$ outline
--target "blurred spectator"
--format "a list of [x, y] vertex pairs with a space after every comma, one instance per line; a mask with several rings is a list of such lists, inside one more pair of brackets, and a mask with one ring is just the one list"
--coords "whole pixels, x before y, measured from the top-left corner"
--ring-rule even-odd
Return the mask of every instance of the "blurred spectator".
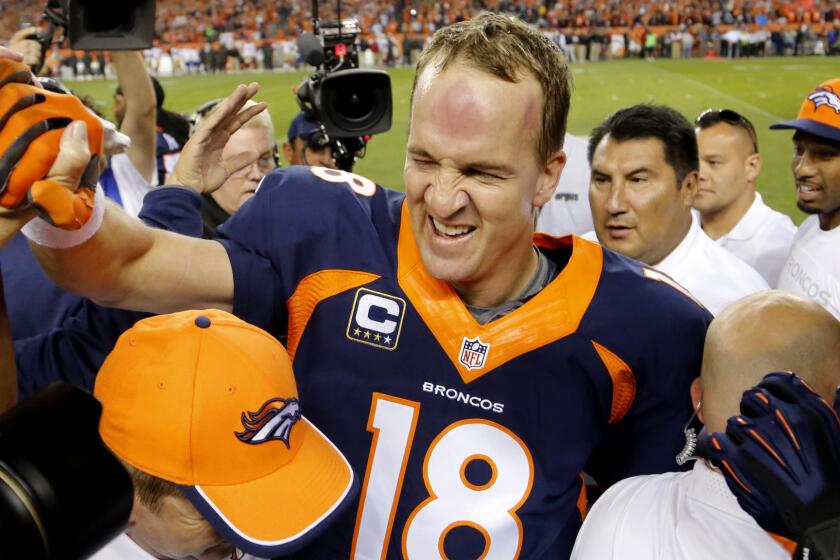
[[[254, 195], [262, 178], [280, 165], [279, 154], [275, 139], [275, 131], [268, 111], [266, 110], [253, 117], [231, 136], [223, 150], [222, 157], [229, 159], [242, 152], [252, 151], [260, 155], [252, 164], [235, 172], [214, 192], [202, 195], [202, 214], [205, 238], [215, 238], [215, 229], [223, 223]], [[194, 127], [199, 127], [202, 121], [212, 115], [220, 100], [216, 100], [201, 107], [193, 117]], [[243, 110], [256, 105], [252, 100], [244, 105]]]
[[825, 307], [836, 317], [840, 319], [840, 237], [840, 108], [840, 77], [821, 84], [806, 97], [795, 120], [786, 121], [772, 125], [772, 129], [792, 129], [796, 131], [793, 137], [794, 153], [791, 164], [798, 195], [797, 207], [810, 216], [802, 223], [794, 239], [790, 255], [781, 273], [779, 288], [805, 294]]
[[566, 133], [563, 149], [566, 154], [566, 161], [556, 189], [551, 199], [541, 209], [538, 217], [536, 230], [557, 236], [568, 234], [580, 235], [592, 231], [593, 225], [588, 195], [590, 180], [590, 169], [587, 157], [587, 139]]
[[751, 122], [741, 115], [729, 109], [710, 109], [700, 114], [695, 122], [700, 160], [699, 183], [693, 206], [699, 211], [702, 229], [710, 238], [758, 271], [771, 286], [776, 286], [783, 264], [787, 258], [796, 228], [790, 217], [765, 205], [755, 186], [762, 164], [755, 131]]
[[[617, 56], [678, 57], [705, 56], [713, 49], [722, 56], [760, 56], [771, 37], [774, 54], [781, 54], [787, 49], [799, 54], [838, 54], [836, 24], [840, 17], [838, 5], [810, 8], [795, 0], [780, 0], [771, 4], [740, 0], [721, 4], [710, 0], [633, 0], [623, 3], [600, 3], [596, 0], [561, 0], [550, 4], [527, 0], [453, 0], [447, 3], [422, 1], [395, 4], [381, 0], [344, 0], [341, 17], [356, 17], [365, 33], [361, 39], [363, 60], [374, 59], [369, 65], [411, 64], [411, 53], [438, 28], [473, 16], [483, 10], [500, 11], [521, 19], [555, 35], [570, 61], [584, 62]], [[156, 35], [161, 39], [149, 53], [150, 67], [161, 75], [191, 71], [187, 63], [203, 44], [219, 44], [211, 48], [213, 56], [203, 53], [201, 64], [207, 72], [225, 72], [229, 57], [232, 69], [247, 68], [273, 69], [279, 66], [290, 69], [297, 67], [296, 39], [302, 31], [311, 31], [310, 3], [305, 0], [206, 0], [199, 4], [186, 0], [161, 0], [157, 2]], [[0, 36], [11, 36], [21, 24], [37, 21], [43, 6], [40, 0], [18, 0], [0, 5]], [[73, 55], [73, 76], [97, 76], [93, 56], [87, 66], [84, 54]], [[337, 18], [334, 4], [323, 3], [318, 11], [321, 22]], [[266, 40], [278, 49], [276, 63], [267, 54]], [[619, 48], [620, 40], [625, 43], [625, 50]]]
[[699, 165], [696, 138], [691, 124], [678, 112], [663, 106], [639, 105], [616, 112], [592, 131], [588, 155], [593, 173], [589, 194], [597, 240], [608, 248], [638, 260], [666, 274], [683, 286], [714, 315], [731, 303], [750, 293], [767, 289], [768, 285], [755, 270], [716, 244], [704, 234], [696, 220], [692, 219], [691, 206], [697, 187]]
[[287, 132], [287, 138], [282, 147], [284, 156], [289, 165], [298, 165], [319, 166], [333, 168], [335, 167], [327, 137], [321, 129], [320, 123], [306, 119], [301, 111], [292, 119]]
[[[161, 84], [156, 78], [152, 77], [151, 79], [155, 95], [156, 109], [156, 180], [158, 185], [164, 185], [174, 169], [181, 149], [189, 137], [190, 124], [189, 119], [182, 114], [170, 111], [164, 108], [165, 93]], [[115, 96], [120, 93], [119, 87]]]

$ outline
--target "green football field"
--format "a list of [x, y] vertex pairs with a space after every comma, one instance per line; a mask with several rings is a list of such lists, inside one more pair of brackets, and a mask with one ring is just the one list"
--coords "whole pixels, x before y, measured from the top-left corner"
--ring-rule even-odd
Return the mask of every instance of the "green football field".
[[[759, 190], [770, 205], [791, 215], [798, 224], [804, 217], [796, 208], [790, 168], [790, 131], [768, 131], [770, 123], [794, 117], [805, 95], [817, 84], [840, 74], [838, 58], [802, 57], [798, 58], [765, 58], [731, 61], [720, 60], [658, 61], [629, 60], [573, 65], [575, 84], [569, 126], [571, 133], [585, 135], [606, 116], [617, 109], [641, 102], [667, 104], [681, 111], [690, 119], [706, 108], [730, 108], [748, 117], [756, 125], [764, 166], [759, 181]], [[290, 118], [298, 110], [291, 89], [307, 76], [306, 72], [177, 77], [161, 79], [166, 93], [165, 108], [189, 113], [207, 100], [225, 96], [238, 83], [257, 81], [262, 87], [257, 99], [268, 102], [279, 140], [284, 136]], [[391, 74], [394, 99], [393, 130], [370, 140], [367, 157], [356, 165], [355, 171], [372, 178], [380, 184], [400, 189], [408, 111], [408, 101], [413, 73], [412, 69], [392, 69]], [[101, 103], [100, 107], [107, 115], [111, 113], [111, 95], [115, 86], [113, 82], [87, 81], [68, 84], [78, 93], [89, 95]]]

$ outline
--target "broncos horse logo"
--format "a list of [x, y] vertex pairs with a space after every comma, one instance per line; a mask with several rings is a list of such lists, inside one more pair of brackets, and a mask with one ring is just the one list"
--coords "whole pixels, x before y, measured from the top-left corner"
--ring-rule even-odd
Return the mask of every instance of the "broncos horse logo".
[[833, 109], [838, 114], [840, 114], [840, 96], [830, 88], [819, 88], [807, 98], [815, 103], [815, 109], [816, 109], [824, 105], [826, 105]]
[[257, 444], [276, 439], [281, 441], [290, 449], [289, 437], [292, 428], [301, 418], [300, 404], [297, 398], [284, 399], [280, 398], [274, 398], [263, 404], [257, 412], [243, 412], [241, 420], [245, 430], [241, 432], [234, 432], [238, 439], [246, 443]]

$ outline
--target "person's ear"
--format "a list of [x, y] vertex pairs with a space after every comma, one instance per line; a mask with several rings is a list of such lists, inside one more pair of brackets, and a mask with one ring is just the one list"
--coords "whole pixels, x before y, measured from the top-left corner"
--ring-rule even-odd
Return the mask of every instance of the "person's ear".
[[746, 177], [749, 182], [755, 182], [761, 170], [762, 166], [762, 160], [760, 154], [756, 153], [751, 155], [747, 158], [745, 162], [746, 172]]
[[538, 180], [537, 186], [532, 203], [535, 208], [540, 208], [550, 200], [556, 189], [563, 169], [567, 160], [564, 150], [559, 150], [550, 156], [543, 169]]
[[689, 208], [693, 205], [693, 201], [697, 192], [699, 176], [699, 170], [693, 170], [688, 173], [683, 180], [681, 187], [682, 201], [685, 208]]
[[690, 388], [690, 392], [693, 409], [697, 410], [697, 416], [703, 423], [703, 415], [701, 403], [702, 403], [703, 392], [701, 378], [697, 377], [692, 382]]
[[292, 145], [288, 142], [284, 142], [282, 145], [282, 149], [284, 157], [288, 165], [291, 165], [293, 158], [294, 151]]

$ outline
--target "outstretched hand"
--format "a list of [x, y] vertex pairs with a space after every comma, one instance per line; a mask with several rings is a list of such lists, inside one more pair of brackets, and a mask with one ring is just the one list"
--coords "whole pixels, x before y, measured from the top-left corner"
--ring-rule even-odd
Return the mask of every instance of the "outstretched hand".
[[260, 157], [260, 153], [255, 150], [240, 152], [228, 158], [223, 157], [223, 149], [232, 135], [254, 116], [266, 109], [266, 103], [259, 103], [242, 110], [246, 102], [258, 93], [258, 83], [252, 83], [246, 86], [240, 85], [202, 121], [199, 127], [183, 148], [172, 175], [171, 184], [186, 186], [200, 193], [211, 193], [220, 187], [235, 172], [251, 164]]

